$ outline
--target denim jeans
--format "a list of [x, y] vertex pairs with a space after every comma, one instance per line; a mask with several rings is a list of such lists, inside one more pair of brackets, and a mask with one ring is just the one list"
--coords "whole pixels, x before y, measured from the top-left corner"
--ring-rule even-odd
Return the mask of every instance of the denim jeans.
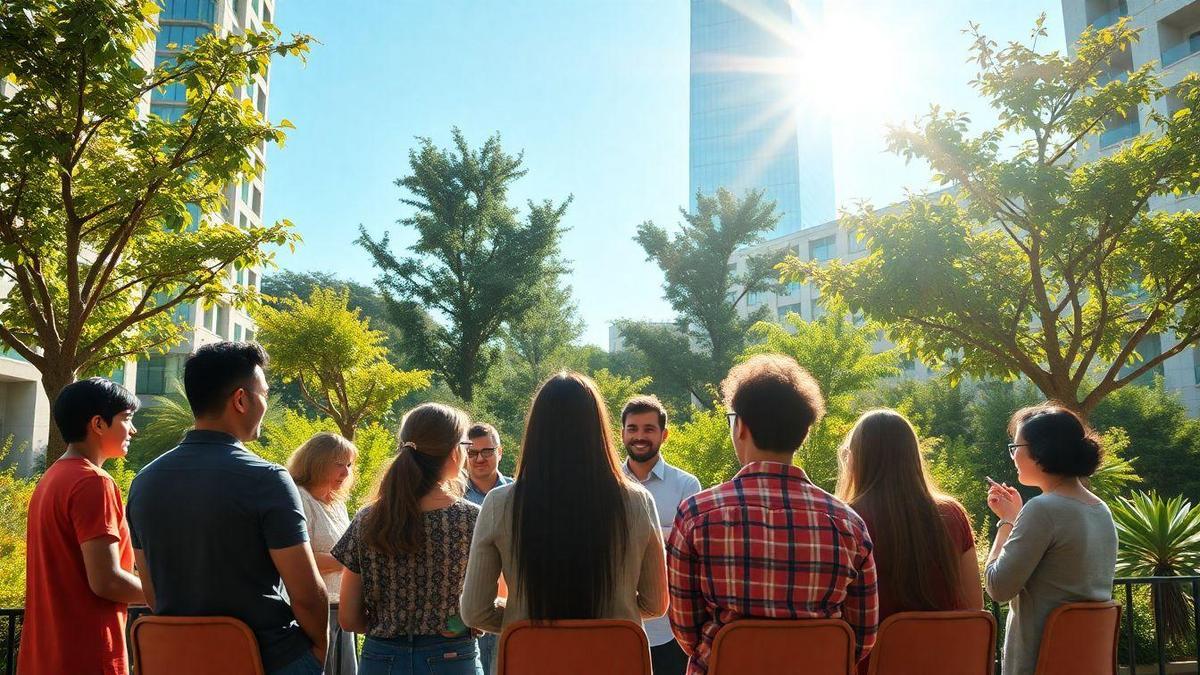
[[323, 666], [307, 649], [304, 654], [292, 662], [278, 669], [270, 671], [267, 675], [321, 675], [323, 670]]
[[359, 675], [484, 675], [479, 662], [479, 653], [475, 639], [470, 637], [446, 638], [438, 636], [413, 636], [388, 639], [375, 638], [367, 636], [364, 643], [359, 665]]
[[485, 633], [477, 639], [479, 648], [481, 665], [483, 670], [484, 675], [492, 675], [496, 671], [494, 663], [499, 636], [495, 634]]

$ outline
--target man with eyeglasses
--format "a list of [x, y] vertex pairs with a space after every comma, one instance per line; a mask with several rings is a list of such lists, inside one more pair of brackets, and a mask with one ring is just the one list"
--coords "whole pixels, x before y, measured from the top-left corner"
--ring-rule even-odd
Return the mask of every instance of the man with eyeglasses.
[[[471, 442], [463, 476], [466, 489], [465, 499], [481, 506], [487, 494], [493, 489], [514, 482], [499, 471], [499, 463], [502, 456], [502, 446], [498, 432], [491, 424], [477, 423], [470, 427], [467, 436]], [[486, 633], [478, 638], [481, 663], [484, 673], [492, 673], [494, 657], [498, 639], [497, 635]], [[500, 594], [506, 596], [506, 589], [501, 579]]]

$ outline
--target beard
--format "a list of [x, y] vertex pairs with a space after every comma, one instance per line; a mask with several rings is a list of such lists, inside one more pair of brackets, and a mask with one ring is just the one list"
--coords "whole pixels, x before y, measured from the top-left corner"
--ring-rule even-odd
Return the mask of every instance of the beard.
[[655, 444], [652, 442], [644, 446], [626, 444], [627, 455], [636, 462], [642, 463], [647, 462], [655, 458], [659, 453], [661, 444]]

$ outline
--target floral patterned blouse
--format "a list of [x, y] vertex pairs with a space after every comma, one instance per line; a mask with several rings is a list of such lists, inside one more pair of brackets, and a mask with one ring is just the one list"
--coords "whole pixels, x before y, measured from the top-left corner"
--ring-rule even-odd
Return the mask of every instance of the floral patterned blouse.
[[392, 638], [410, 635], [438, 635], [444, 632], [460, 633], [464, 630], [459, 614], [459, 597], [463, 588], [472, 536], [480, 507], [460, 499], [448, 507], [423, 513], [425, 532], [424, 550], [418, 553], [393, 556], [376, 551], [367, 544], [362, 533], [362, 522], [370, 507], [362, 508], [331, 552], [348, 570], [361, 576], [362, 594], [367, 614], [368, 636], [379, 638]]

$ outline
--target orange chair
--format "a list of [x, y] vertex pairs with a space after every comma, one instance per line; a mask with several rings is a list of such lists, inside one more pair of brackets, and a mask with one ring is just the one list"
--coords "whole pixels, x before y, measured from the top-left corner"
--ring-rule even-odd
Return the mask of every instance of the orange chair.
[[1117, 671], [1117, 649], [1121, 609], [1116, 601], [1094, 602], [1069, 603], [1058, 607], [1049, 616], [1044, 626], [1035, 675], [1075, 675], [1082, 672], [1091, 675], [1115, 675]]
[[875, 645], [870, 654], [869, 675], [923, 675], [940, 672], [962, 675], [992, 675], [995, 663], [996, 621], [990, 612], [972, 611], [904, 612], [889, 616], [880, 626]]
[[145, 616], [135, 621], [130, 632], [133, 671], [139, 675], [265, 675], [255, 635], [245, 623], [230, 617], [191, 617]]
[[640, 624], [625, 620], [563, 620], [536, 624], [530, 621], [518, 621], [506, 627], [500, 638], [497, 651], [497, 675], [610, 675], [617, 672], [623, 675], [651, 675], [651, 662], [647, 637]]
[[753, 673], [769, 673], [773, 675], [852, 675], [855, 671], [855, 638], [849, 625], [841, 619], [778, 620], [747, 619], [732, 622], [722, 627], [716, 635], [708, 661], [708, 675], [745, 675]]

